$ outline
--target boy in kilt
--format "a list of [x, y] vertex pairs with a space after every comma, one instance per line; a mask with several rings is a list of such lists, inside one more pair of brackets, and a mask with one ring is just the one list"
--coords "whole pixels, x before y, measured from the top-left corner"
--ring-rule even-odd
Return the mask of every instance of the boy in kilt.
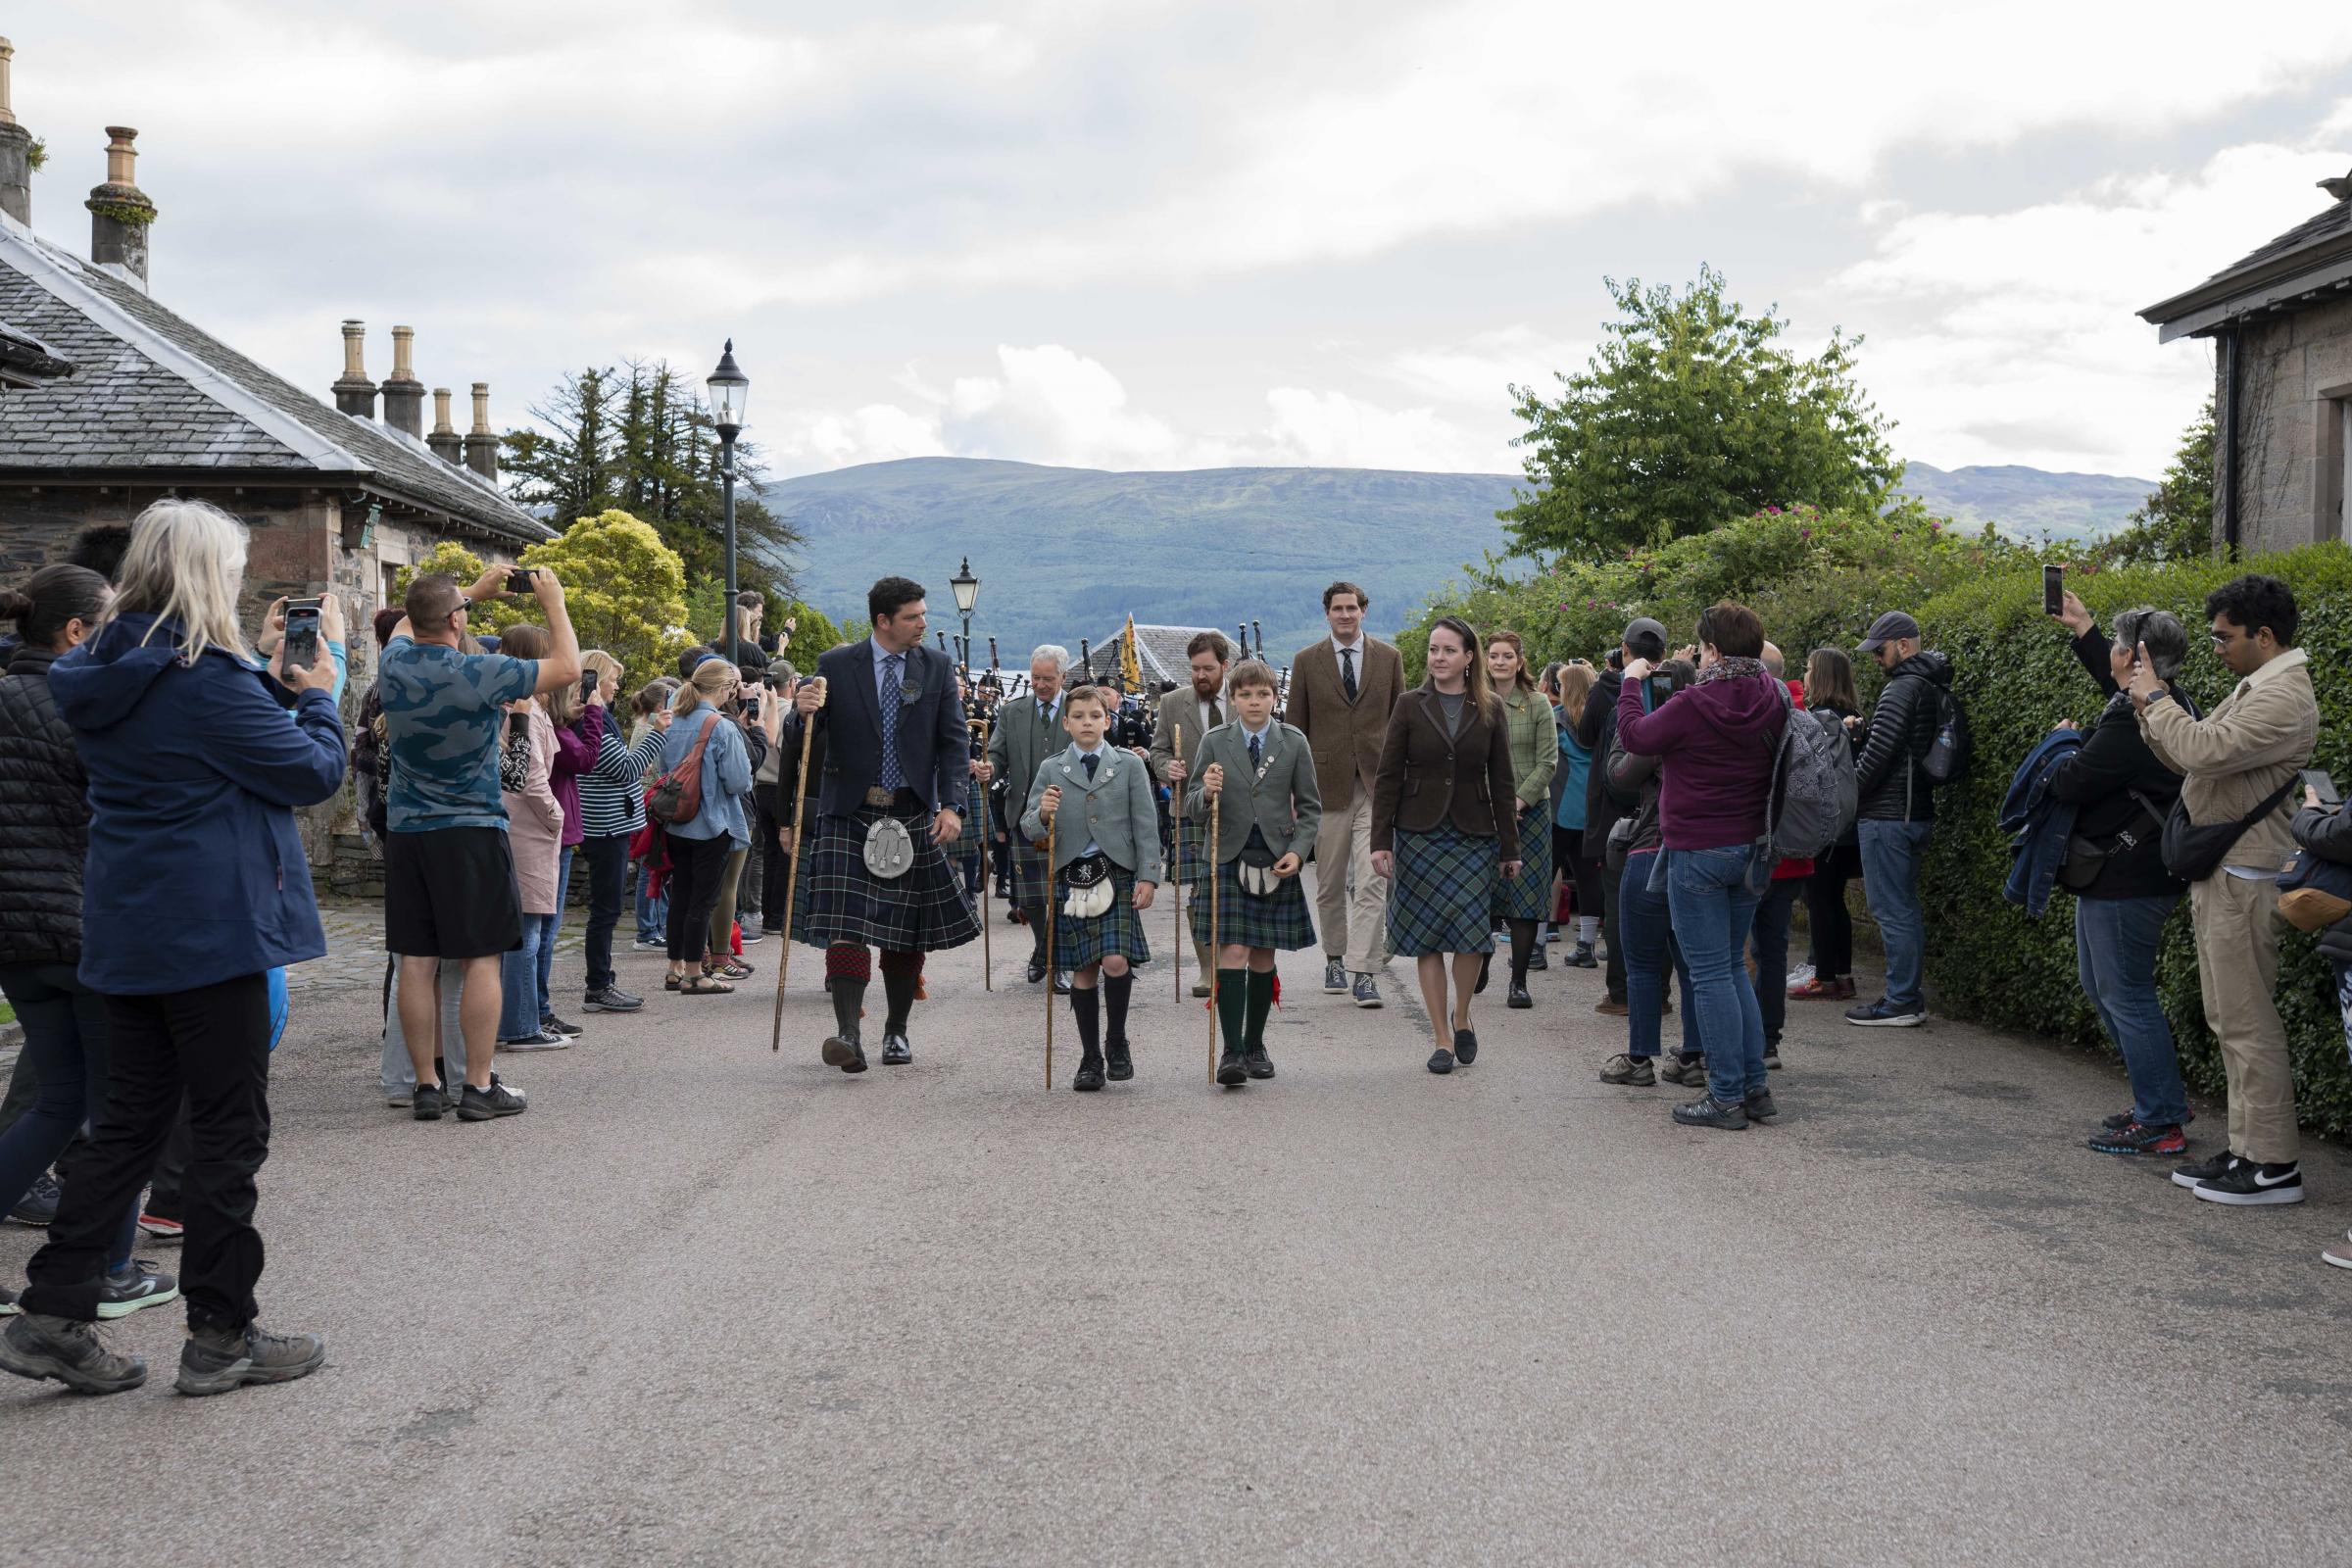
[[962, 832], [959, 810], [970, 778], [968, 734], [948, 656], [924, 647], [927, 611], [923, 586], [904, 577], [885, 577], [869, 590], [870, 637], [824, 654], [817, 662], [817, 679], [799, 688], [784, 745], [798, 751], [803, 726], [813, 725], [826, 757], [813, 823], [807, 835], [794, 919], [794, 940], [823, 950], [837, 1027], [820, 1048], [823, 1061], [853, 1074], [866, 1070], [859, 1021], [872, 968], [871, 948], [879, 948], [887, 1004], [882, 1060], [886, 1065], [911, 1062], [908, 1023], [926, 952], [957, 947], [978, 937], [977, 923], [946, 850]]
[[1302, 731], [1273, 720], [1277, 685], [1271, 667], [1253, 658], [1235, 666], [1229, 683], [1236, 720], [1207, 732], [1195, 756], [1186, 806], [1188, 821], [1197, 814], [1205, 829], [1211, 801], [1218, 802], [1217, 843], [1202, 853], [1216, 863], [1214, 879], [1196, 895], [1191, 914], [1194, 939], [1204, 947], [1209, 942], [1214, 898], [1219, 1020], [1223, 1045], [1215, 1079], [1228, 1087], [1276, 1076], [1262, 1035], [1276, 993], [1276, 953], [1311, 949], [1318, 940], [1298, 874], [1314, 847], [1322, 813], [1311, 751]]
[[[1042, 763], [1032, 783], [1020, 828], [1041, 845], [1053, 825], [1053, 906], [1054, 962], [1071, 972], [1070, 1005], [1079, 1031], [1083, 1055], [1071, 1088], [1087, 1093], [1134, 1076], [1126, 1026], [1135, 966], [1152, 958], [1140, 915], [1151, 907], [1162, 871], [1153, 786], [1145, 760], [1106, 744], [1113, 701], [1102, 687], [1081, 686], [1068, 693], [1064, 717], [1071, 744]], [[1107, 1010], [1108, 1040], [1102, 1041], [1103, 1010]]]

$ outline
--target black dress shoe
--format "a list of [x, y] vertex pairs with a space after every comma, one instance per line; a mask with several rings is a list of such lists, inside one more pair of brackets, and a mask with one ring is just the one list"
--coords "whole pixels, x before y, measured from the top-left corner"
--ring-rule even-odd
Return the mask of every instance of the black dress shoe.
[[821, 1057], [825, 1064], [853, 1071], [860, 1070], [860, 1066], [852, 1066], [853, 1061], [862, 1063], [861, 1047], [857, 1037], [837, 1034], [826, 1037], [821, 1048]]
[[887, 1065], [899, 1065], [911, 1063], [912, 1058], [910, 1044], [907, 1038], [901, 1034], [886, 1035], [881, 1060]]
[[1059, 996], [1067, 996], [1071, 994], [1071, 987], [1065, 971], [1057, 971], [1054, 977], [1053, 986], [1054, 994]]
[[1026, 967], [1026, 978], [1028, 983], [1033, 984], [1041, 982], [1046, 976], [1046, 966], [1042, 960], [1033, 958]]
[[1249, 1075], [1244, 1054], [1229, 1048], [1221, 1054], [1216, 1072], [1216, 1081], [1220, 1086], [1237, 1087], [1245, 1084]]
[[1474, 1062], [1478, 1054], [1479, 1044], [1474, 1031], [1467, 1029], [1456, 1029], [1453, 1034], [1453, 1054], [1460, 1064], [1467, 1065]]
[[1105, 1048], [1107, 1062], [1106, 1076], [1109, 1081], [1128, 1081], [1134, 1076], [1130, 1043], [1124, 1040], [1107, 1042]]
[[1088, 1053], [1084, 1056], [1072, 1082], [1072, 1090], [1079, 1092], [1093, 1092], [1102, 1090], [1105, 1080], [1103, 1059], [1100, 1054]]
[[840, 1063], [844, 1072], [853, 1074], [865, 1072], [869, 1066], [860, 1041], [851, 1040], [848, 1059]]
[[1264, 1080], [1275, 1077], [1275, 1068], [1265, 1048], [1261, 1045], [1247, 1052], [1244, 1058], [1249, 1078]]
[[1524, 985], [1515, 984], [1510, 987], [1506, 1004], [1508, 1007], [1516, 1009], [1532, 1008], [1534, 1004], [1530, 993]]

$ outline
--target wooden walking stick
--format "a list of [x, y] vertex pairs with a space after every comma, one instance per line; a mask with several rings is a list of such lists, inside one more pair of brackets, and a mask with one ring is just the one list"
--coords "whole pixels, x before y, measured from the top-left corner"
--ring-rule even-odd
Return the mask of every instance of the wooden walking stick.
[[1047, 1025], [1046, 1038], [1046, 1088], [1050, 1094], [1054, 1086], [1053, 1055], [1054, 1010], [1054, 942], [1056, 919], [1055, 901], [1057, 896], [1054, 868], [1055, 828], [1058, 814], [1056, 810], [1055, 818], [1048, 820], [1048, 838], [1046, 850], [1048, 893], [1044, 917], [1047, 923], [1045, 948], [1047, 960], [1046, 993]]
[[[990, 872], [988, 858], [989, 826], [988, 789], [984, 788], [978, 803], [979, 857], [981, 919], [984, 956], [984, 989], [993, 993], [993, 958], [991, 954], [989, 898]], [[981, 749], [984, 757], [988, 742], [989, 721], [984, 718], [978, 721]]]
[[[1173, 791], [1174, 855], [1176, 870], [1174, 877], [1175, 944], [1171, 951], [1174, 975], [1174, 998], [1180, 1004], [1183, 1000], [1183, 986], [1181, 976], [1181, 955], [1184, 945], [1183, 904], [1183, 827], [1184, 786], [1190, 783], [1189, 774]], [[1173, 757], [1181, 763], [1184, 759], [1182, 744], [1183, 726], [1179, 722], [1173, 726]]]
[[[808, 835], [810, 825], [808, 772], [816, 714], [805, 715], [800, 771], [794, 787], [799, 796], [795, 809], [793, 857], [788, 868], [787, 906], [781, 934], [782, 950], [779, 956], [771, 1032], [771, 1054], [780, 1051], [781, 1018], [792, 945], [792, 933], [799, 868], [808, 845]], [[821, 702], [825, 688], [821, 676], [812, 678]]]
[[[1218, 914], [1221, 875], [1210, 878], [1211, 911], [1210, 955], [1212, 967], [1208, 1040], [1208, 1071], [1211, 1084], [1215, 1082], [1221, 980]], [[1211, 869], [1215, 868], [1215, 848], [1220, 838], [1219, 830], [1221, 796], [1211, 796], [1210, 801], [1210, 820], [1208, 841]]]

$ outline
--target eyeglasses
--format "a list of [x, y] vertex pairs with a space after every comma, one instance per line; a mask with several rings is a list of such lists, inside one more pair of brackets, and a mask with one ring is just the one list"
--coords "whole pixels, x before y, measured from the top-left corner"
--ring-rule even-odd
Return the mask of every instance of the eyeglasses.
[[2225, 650], [2235, 638], [2230, 634], [2211, 634], [2208, 639], [2212, 648], [2217, 651]]

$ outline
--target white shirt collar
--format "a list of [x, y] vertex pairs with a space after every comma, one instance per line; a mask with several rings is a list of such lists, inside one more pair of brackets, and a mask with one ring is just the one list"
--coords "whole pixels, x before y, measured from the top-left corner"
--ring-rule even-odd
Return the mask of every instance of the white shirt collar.
[[1246, 736], [1254, 739], [1261, 739], [1271, 732], [1272, 724], [1271, 715], [1262, 727], [1252, 728], [1246, 719], [1237, 719]]
[[1331, 639], [1336, 651], [1353, 651], [1360, 662], [1365, 650], [1366, 638], [1360, 630], [1352, 642], [1341, 640], [1335, 633]]

